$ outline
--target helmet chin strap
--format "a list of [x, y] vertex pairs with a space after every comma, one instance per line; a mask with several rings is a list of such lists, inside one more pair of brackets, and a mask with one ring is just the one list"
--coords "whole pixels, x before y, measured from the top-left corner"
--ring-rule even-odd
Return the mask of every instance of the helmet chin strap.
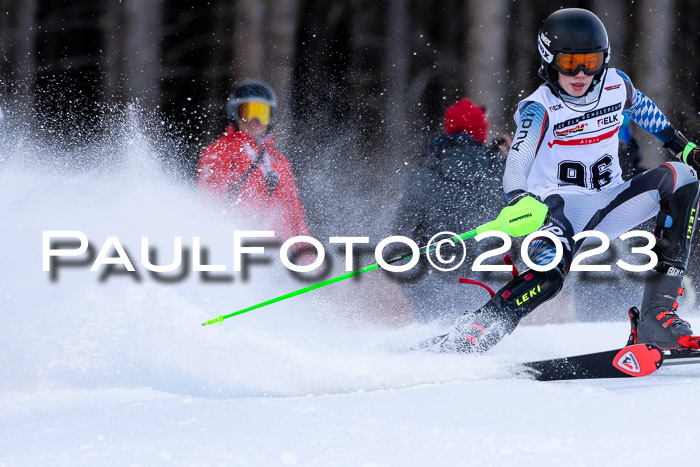
[[578, 112], [588, 111], [588, 109], [584, 110], [580, 110], [571, 106], [596, 106], [600, 99], [602, 94], [602, 88], [598, 88], [595, 100], [588, 102], [575, 102], [571, 99], [580, 100], [586, 98], [596, 87], [604, 81], [608, 71], [608, 67], [606, 65], [603, 71], [598, 74], [599, 78], [594, 77], [588, 90], [581, 97], [574, 97], [565, 92], [558, 83], [552, 81], [546, 69], [547, 65], [543, 65], [540, 69], [538, 73], [562, 101], [565, 106], [570, 110]]

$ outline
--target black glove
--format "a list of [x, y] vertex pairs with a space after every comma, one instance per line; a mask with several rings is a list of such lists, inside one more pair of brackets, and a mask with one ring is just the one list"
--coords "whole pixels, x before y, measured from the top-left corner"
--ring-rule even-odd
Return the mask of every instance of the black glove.
[[[519, 190], [515, 190], [506, 194], [508, 200], [507, 206], [512, 206], [516, 204], [524, 198], [529, 197], [533, 198], [542, 204], [546, 207], [545, 203], [542, 203], [540, 197], [530, 192], [521, 189]], [[548, 209], [546, 216], [542, 224], [543, 227], [548, 224], [550, 220], [550, 214]]]
[[533, 197], [539, 201], [541, 199], [532, 193], [521, 189], [517, 189], [506, 194], [507, 204], [509, 206], [516, 204], [519, 200], [527, 196]]
[[689, 142], [681, 132], [676, 131], [672, 137], [663, 145], [679, 160], [693, 168], [700, 175], [700, 150], [695, 143]]
[[688, 142], [683, 151], [676, 154], [676, 157], [689, 166], [696, 170], [696, 172], [700, 172], [700, 149], [696, 147], [696, 143]]

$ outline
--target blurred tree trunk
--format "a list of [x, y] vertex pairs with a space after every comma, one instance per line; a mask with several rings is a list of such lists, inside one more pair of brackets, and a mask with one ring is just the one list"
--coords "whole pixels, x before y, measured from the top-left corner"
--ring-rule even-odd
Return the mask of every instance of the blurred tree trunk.
[[104, 95], [104, 99], [108, 103], [122, 102], [123, 98], [122, 88], [123, 70], [123, 60], [122, 51], [123, 34], [121, 29], [124, 19], [124, 10], [122, 2], [108, 1], [103, 4], [103, 11], [101, 22], [103, 33], [103, 53], [101, 57], [101, 64]]
[[17, 92], [20, 106], [31, 106], [34, 101], [33, 95], [35, 87], [36, 60], [37, 0], [26, 0], [19, 3], [6, 0], [2, 2], [3, 17], [1, 34], [2, 42], [2, 49], [10, 63], [10, 70], [7, 76], [12, 76], [12, 81]]
[[382, 113], [380, 101], [377, 97], [378, 89], [376, 69], [380, 67], [383, 62], [383, 45], [380, 37], [376, 34], [374, 25], [379, 15], [377, 14], [378, 6], [374, 9], [358, 7], [357, 2], [350, 6], [353, 10], [353, 26], [352, 30], [350, 66], [347, 74], [349, 83], [350, 100], [354, 105], [354, 111], [364, 117], [357, 123], [356, 129], [367, 133], [372, 128], [379, 125], [379, 117]]
[[[672, 2], [658, 2], [651, 0], [640, 0], [634, 14], [639, 23], [637, 29], [638, 46], [634, 53], [635, 59], [632, 63], [634, 70], [632, 77], [634, 84], [657, 104], [667, 117], [671, 117], [671, 113], [675, 103], [672, 94], [674, 87], [669, 85], [672, 81], [671, 67], [669, 62], [672, 52], [673, 36], [675, 28], [674, 7]], [[642, 131], [636, 133], [639, 137], [642, 148], [644, 166], [653, 167], [664, 161], [667, 156], [666, 151], [661, 149], [661, 144], [653, 137]]]
[[280, 113], [278, 121], [284, 122], [291, 111], [291, 105], [290, 101], [292, 93], [291, 89], [296, 48], [296, 39], [299, 4], [297, 0], [271, 0], [268, 14], [270, 28], [266, 38], [268, 46], [265, 57], [265, 79], [274, 89], [277, 95]]
[[[485, 2], [470, 2], [467, 10], [469, 29], [466, 37], [468, 54], [465, 80], [468, 97], [478, 104], [486, 107], [491, 127], [494, 132], [502, 132], [506, 123], [506, 117], [510, 112], [510, 106], [506, 99], [506, 86], [509, 82], [508, 67], [506, 60], [508, 28], [508, 21], [507, 14], [509, 1], [505, 0], [490, 0]], [[535, 33], [525, 36], [532, 37]]]
[[299, 4], [298, 0], [271, 0], [264, 2], [257, 0], [237, 0], [234, 34], [234, 74], [236, 83], [248, 80], [260, 80], [269, 84], [276, 92], [280, 113], [278, 121], [284, 122], [291, 109], [292, 82], [294, 65]]
[[407, 0], [390, 0], [388, 9], [387, 18], [386, 48], [383, 73], [386, 84], [386, 101], [384, 113], [384, 124], [386, 125], [388, 150], [386, 154], [390, 156], [385, 162], [403, 161], [406, 156], [408, 136], [406, 133], [408, 116], [406, 98], [409, 88], [409, 64], [410, 55], [408, 38], [406, 33], [410, 20], [407, 10]]
[[232, 29], [230, 22], [232, 8], [228, 0], [222, 0], [216, 5], [219, 13], [214, 15], [214, 22], [211, 28], [212, 32], [212, 48], [211, 60], [206, 70], [205, 75], [207, 79], [206, 98], [207, 108], [215, 112], [220, 110], [221, 102], [230, 90], [226, 89], [227, 77], [233, 78], [233, 63], [227, 63], [227, 59], [229, 50], [233, 45], [229, 39]]
[[509, 51], [509, 62], [510, 86], [506, 93], [506, 102], [507, 114], [502, 127], [493, 129], [513, 132], [515, 128], [513, 116], [517, 108], [517, 103], [536, 90], [542, 81], [538, 74], [540, 59], [537, 49], [536, 36], [543, 20], [547, 17], [549, 13], [534, 9], [528, 2], [515, 2], [510, 11], [510, 21], [508, 27], [510, 33], [507, 44]]
[[235, 7], [236, 14], [233, 41], [234, 45], [235, 81], [240, 82], [247, 80], [264, 80], [264, 49], [265, 40], [264, 33], [265, 3], [258, 0], [236, 0]]
[[[3, 88], [9, 84], [12, 75], [14, 64], [13, 49], [15, 30], [11, 16], [8, 14], [2, 14], [0, 17], [0, 49], [5, 57], [5, 60], [0, 61], [0, 69], [2, 72], [2, 80], [0, 84]], [[11, 0], [0, 0], [0, 11], [9, 12], [10, 8]], [[5, 95], [7, 91], [1, 93]]]
[[611, 49], [611, 66], [624, 69], [622, 66], [626, 50], [626, 40], [628, 29], [628, 2], [624, 0], [593, 0], [592, 5], [592, 10], [601, 20], [605, 25]]
[[160, 85], [160, 63], [162, 48], [162, 32], [160, 28], [162, 23], [162, 0], [125, 0], [125, 15], [124, 64], [125, 90], [129, 99], [139, 99], [142, 105], [147, 109], [154, 109], [159, 105]]

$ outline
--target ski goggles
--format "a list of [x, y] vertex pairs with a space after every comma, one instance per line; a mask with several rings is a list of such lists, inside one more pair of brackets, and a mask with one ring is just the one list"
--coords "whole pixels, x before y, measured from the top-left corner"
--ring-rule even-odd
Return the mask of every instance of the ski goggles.
[[588, 76], [594, 75], [601, 70], [605, 62], [605, 57], [604, 52], [597, 52], [593, 53], [580, 53], [576, 54], [568, 53], [560, 53], [555, 56], [553, 63], [555, 69], [564, 75], [569, 76], [575, 76], [581, 69]]
[[261, 124], [266, 125], [270, 124], [271, 114], [271, 105], [266, 103], [253, 101], [254, 102], [247, 102], [241, 103], [238, 107], [238, 116], [241, 121], [251, 121], [256, 118], [258, 119]]

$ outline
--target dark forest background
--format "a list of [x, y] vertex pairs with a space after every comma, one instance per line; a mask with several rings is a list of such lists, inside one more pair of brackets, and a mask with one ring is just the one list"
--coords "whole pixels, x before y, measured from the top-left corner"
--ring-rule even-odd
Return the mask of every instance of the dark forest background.
[[[513, 131], [512, 114], [519, 99], [536, 88], [538, 59], [534, 40], [541, 21], [551, 12], [564, 6], [586, 7], [598, 14], [606, 24], [612, 45], [612, 65], [626, 70], [637, 86], [655, 99], [675, 124], [692, 138], [699, 133], [698, 58], [700, 46], [700, 3], [685, 0], [661, 2], [649, 0], [543, 1], [491, 0], [487, 2], [458, 0], [427, 1], [393, 0], [221, 0], [199, 1], [167, 0], [1, 0], [0, 34], [2, 97], [5, 107], [33, 108], [37, 128], [51, 128], [57, 135], [68, 136], [78, 128], [83, 132], [99, 132], [105, 123], [100, 117], [105, 107], [137, 100], [142, 108], [159, 113], [188, 145], [177, 156], [190, 173], [201, 148], [224, 128], [224, 102], [234, 83], [247, 79], [264, 79], [276, 89], [280, 103], [279, 129], [287, 150], [304, 168], [304, 154], [352, 140], [354, 149], [371, 158], [382, 158], [384, 164], [419, 160], [427, 135], [440, 130], [445, 107], [464, 94], [487, 108], [493, 131]], [[655, 147], [646, 157], [659, 153]]]
[[[587, 1], [517, 0], [208, 0], [0, 0], [0, 102], [8, 124], [28, 129], [31, 137], [74, 152], [109, 134], [115, 119], [130, 104], [136, 105], [140, 130], [156, 129], [156, 140], [167, 140], [163, 156], [187, 182], [193, 181], [201, 149], [225, 130], [225, 100], [235, 84], [252, 78], [269, 82], [278, 94], [278, 146], [291, 158], [314, 235], [372, 235], [389, 233], [398, 197], [412, 168], [421, 162], [429, 135], [441, 131], [445, 108], [464, 95], [486, 107], [492, 135], [515, 130], [512, 116], [518, 102], [539, 85], [536, 34], [544, 18], [561, 7], [581, 7], [593, 10], [606, 24], [611, 44], [611, 66], [623, 69], [690, 139], [700, 140], [700, 61], [700, 2], [688, 0], [591, 0]], [[646, 168], [654, 166], [666, 156], [657, 143], [638, 131]], [[504, 203], [501, 193], [494, 193], [494, 203]]]
[[[166, 156], [192, 181], [201, 149], [226, 128], [225, 101], [234, 84], [251, 78], [270, 82], [279, 96], [277, 127], [281, 148], [291, 157], [301, 188], [312, 223], [326, 212], [324, 191], [336, 194], [362, 184], [379, 199], [394, 196], [410, 170], [421, 161], [428, 136], [441, 130], [445, 108], [465, 95], [487, 108], [492, 134], [514, 131], [512, 116], [518, 101], [538, 86], [536, 34], [543, 19], [559, 7], [586, 7], [598, 14], [606, 25], [612, 46], [611, 65], [627, 71], [636, 85], [657, 102], [678, 128], [691, 138], [700, 138], [700, 98], [698, 91], [700, 44], [700, 3], [684, 0], [660, 2], [649, 0], [536, 1], [394, 0], [220, 0], [198, 1], [168, 0], [0, 0], [1, 102], [9, 123], [16, 116], [38, 137], [52, 140], [62, 147], [78, 147], [103, 134], [114, 121], [104, 115], [133, 102], [175, 142]], [[659, 145], [638, 132], [646, 166], [654, 166], [664, 157]]]

